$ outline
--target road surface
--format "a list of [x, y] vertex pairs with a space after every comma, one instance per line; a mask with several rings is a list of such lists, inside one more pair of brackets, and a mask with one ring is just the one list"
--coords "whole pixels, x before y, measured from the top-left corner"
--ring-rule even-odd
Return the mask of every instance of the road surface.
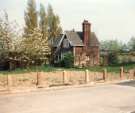
[[130, 113], [134, 111], [135, 111], [135, 82], [131, 82], [133, 83], [123, 83], [111, 85], [106, 85], [91, 87], [71, 88], [69, 89], [59, 90], [43, 91], [26, 93], [20, 94], [0, 95], [0, 113]]

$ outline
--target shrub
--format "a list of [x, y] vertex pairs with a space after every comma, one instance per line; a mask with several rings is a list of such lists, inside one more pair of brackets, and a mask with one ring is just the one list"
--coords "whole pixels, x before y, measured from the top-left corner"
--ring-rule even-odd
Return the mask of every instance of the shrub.
[[109, 57], [108, 60], [110, 65], [113, 65], [118, 64], [118, 56], [117, 52], [112, 52], [114, 53], [109, 53]]
[[64, 67], [69, 68], [73, 67], [74, 63], [74, 57], [72, 53], [66, 53], [60, 63], [61, 66]]

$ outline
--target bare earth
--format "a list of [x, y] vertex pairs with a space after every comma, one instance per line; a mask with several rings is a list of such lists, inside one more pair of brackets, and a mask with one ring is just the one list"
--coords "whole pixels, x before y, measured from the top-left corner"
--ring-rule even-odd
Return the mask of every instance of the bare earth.
[[116, 84], [112, 85], [106, 85], [93, 87], [89, 87], [73, 88], [61, 90], [45, 91], [33, 92], [29, 93], [4, 95], [0, 95], [0, 113], [130, 113], [134, 111], [135, 111], [135, 82], [131, 82], [133, 83]]

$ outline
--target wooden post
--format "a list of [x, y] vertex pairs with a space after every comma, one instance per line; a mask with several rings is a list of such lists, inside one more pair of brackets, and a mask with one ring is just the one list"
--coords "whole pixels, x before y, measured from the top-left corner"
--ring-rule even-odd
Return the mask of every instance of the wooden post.
[[134, 68], [133, 75], [133, 79], [135, 79], [135, 70]]
[[7, 83], [7, 90], [9, 90], [9, 84], [8, 75], [8, 73], [6, 77]]
[[88, 83], [89, 83], [90, 79], [89, 81], [89, 71], [87, 70], [85, 70], [85, 82]]
[[128, 79], [133, 79], [133, 75], [132, 70], [129, 70], [129, 74]]
[[36, 86], [39, 86], [40, 82], [40, 72], [37, 71], [37, 76], [36, 80], [37, 78], [36, 82]]
[[63, 84], [67, 84], [68, 83], [67, 78], [67, 73], [64, 69], [63, 74]]
[[122, 66], [120, 69], [120, 79], [123, 79], [124, 73], [124, 68]]
[[103, 80], [106, 81], [107, 77], [107, 69], [104, 69], [103, 72]]
[[10, 90], [12, 86], [12, 79], [11, 75], [7, 75], [7, 86], [8, 90]]

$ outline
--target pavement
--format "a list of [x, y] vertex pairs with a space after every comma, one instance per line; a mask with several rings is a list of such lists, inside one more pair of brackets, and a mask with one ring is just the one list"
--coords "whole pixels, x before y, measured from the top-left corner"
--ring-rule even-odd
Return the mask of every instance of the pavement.
[[129, 82], [123, 82], [114, 84], [110, 84], [100, 85], [92, 87], [86, 86], [88, 87], [74, 87], [65, 89], [55, 90], [47, 90], [49, 91], [43, 90], [35, 92], [20, 93], [10, 94], [1, 94], [0, 97], [0, 113], [135, 113], [135, 81], [131, 81]]

